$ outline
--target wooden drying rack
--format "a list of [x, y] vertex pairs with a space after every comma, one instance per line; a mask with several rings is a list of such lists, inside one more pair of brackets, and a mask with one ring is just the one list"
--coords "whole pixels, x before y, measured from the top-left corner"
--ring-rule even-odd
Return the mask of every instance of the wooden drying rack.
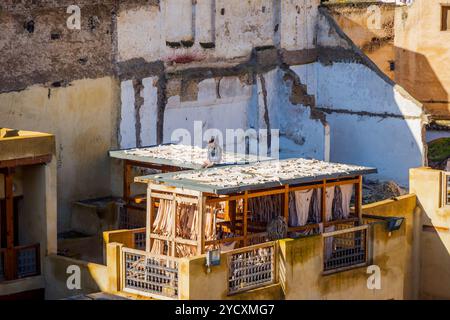
[[[169, 243], [169, 255], [175, 257], [175, 249], [177, 244], [196, 246], [198, 254], [204, 254], [207, 246], [233, 242], [239, 243], [239, 247], [247, 247], [252, 239], [266, 235], [268, 233], [249, 233], [248, 222], [249, 217], [248, 206], [248, 200], [253, 198], [284, 194], [283, 201], [283, 210], [281, 214], [287, 223], [289, 219], [289, 192], [313, 189], [321, 189], [321, 207], [322, 223], [288, 228], [288, 232], [296, 232], [314, 229], [323, 229], [330, 226], [347, 223], [361, 223], [362, 219], [362, 175], [338, 179], [328, 179], [295, 185], [284, 185], [274, 188], [262, 188], [252, 191], [246, 191], [238, 194], [220, 195], [161, 184], [150, 181], [147, 187], [147, 206], [146, 229], [146, 251], [150, 252], [154, 240], [162, 240]], [[152, 232], [152, 228], [156, 214], [156, 205], [160, 199], [176, 202], [172, 209], [176, 213], [177, 203], [196, 204], [200, 213], [197, 228], [201, 233], [198, 240], [185, 239], [177, 236], [164, 236]], [[352, 218], [326, 222], [326, 191], [328, 187], [355, 184], [355, 205]], [[237, 237], [205, 241], [205, 217], [207, 205], [220, 203], [225, 201], [225, 213], [230, 227], [240, 231]], [[243, 209], [241, 220], [237, 216], [237, 203], [243, 199]], [[178, 215], [174, 214], [173, 227], [176, 231], [177, 219]], [[236, 228], [240, 224], [240, 229]]]

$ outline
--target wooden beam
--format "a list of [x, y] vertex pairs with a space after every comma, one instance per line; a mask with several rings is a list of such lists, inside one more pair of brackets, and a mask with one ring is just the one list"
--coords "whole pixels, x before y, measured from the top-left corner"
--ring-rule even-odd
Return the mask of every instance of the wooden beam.
[[178, 172], [178, 171], [187, 170], [192, 170], [189, 168], [185, 168], [176, 166], [164, 165], [166, 164], [149, 163], [132, 160], [125, 160], [125, 163], [126, 162], [131, 166], [142, 168], [152, 169], [159, 170], [163, 173]]
[[322, 194], [321, 199], [322, 217], [322, 224], [328, 223], [327, 222], [326, 216], [326, 212], [327, 208], [326, 203], [327, 187], [326, 180], [323, 180], [322, 189], [321, 188]]
[[154, 218], [153, 210], [154, 212], [153, 204], [152, 191], [150, 187], [148, 187], [147, 192], [147, 201], [146, 222], [146, 252], [150, 252], [153, 244], [153, 240], [151, 237], [152, 229]]
[[199, 239], [196, 240], [198, 241], [197, 248], [197, 255], [202, 255], [205, 251], [205, 222], [206, 216], [205, 218], [206, 208], [206, 198], [201, 193], [198, 199], [198, 225]]
[[356, 185], [355, 202], [355, 212], [357, 216], [360, 220], [361, 223], [362, 221], [362, 193], [363, 183], [362, 176], [358, 176], [358, 181]]
[[131, 170], [131, 166], [129, 163], [129, 161], [124, 161], [123, 178], [123, 198], [127, 204], [130, 202], [131, 187], [130, 176]]
[[16, 262], [14, 248], [14, 203], [13, 180], [13, 175], [14, 169], [10, 168], [5, 171], [4, 177], [5, 204], [6, 216], [6, 246], [7, 246], [5, 266], [5, 276], [7, 280], [12, 280], [16, 278]]
[[175, 257], [176, 257], [176, 250], [177, 226], [177, 204], [178, 206], [177, 198], [177, 194], [175, 193], [173, 193], [173, 200], [172, 198], [173, 204], [172, 212], [173, 216], [173, 222], [172, 226], [173, 230], [172, 241], [172, 256]]
[[33, 157], [24, 158], [8, 160], [0, 160], [0, 168], [12, 168], [22, 166], [26, 166], [33, 165], [50, 163], [53, 157], [50, 153], [49, 155], [45, 155]]
[[244, 197], [244, 206], [243, 211], [244, 209], [243, 216], [243, 220], [244, 218], [243, 225], [243, 230], [244, 242], [244, 246], [245, 248], [248, 244], [247, 231], [248, 233], [247, 227], [248, 229], [248, 191], [246, 191]]
[[285, 186], [284, 201], [284, 217], [287, 227], [289, 223], [289, 189], [289, 185], [287, 185]]

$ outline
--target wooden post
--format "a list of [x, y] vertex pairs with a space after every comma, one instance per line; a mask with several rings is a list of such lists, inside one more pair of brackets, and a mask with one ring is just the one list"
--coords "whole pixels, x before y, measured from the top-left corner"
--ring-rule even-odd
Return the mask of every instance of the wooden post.
[[123, 197], [127, 205], [129, 203], [130, 199], [131, 189], [131, 185], [129, 180], [130, 178], [131, 167], [130, 163], [126, 160], [124, 162], [123, 182]]
[[287, 225], [288, 227], [289, 221], [289, 185], [287, 185], [285, 186], [284, 201], [284, 218]]
[[205, 222], [206, 200], [202, 193], [200, 193], [198, 197], [198, 225], [199, 239], [196, 240], [198, 241], [197, 248], [197, 255], [199, 255], [205, 253]]
[[322, 201], [322, 224], [325, 224], [327, 221], [326, 216], [326, 212], [327, 208], [326, 203], [327, 189], [326, 180], [323, 180], [322, 191], [322, 197], [321, 195]]
[[6, 236], [7, 244], [5, 267], [5, 276], [6, 280], [14, 280], [16, 277], [16, 261], [14, 247], [14, 203], [13, 180], [13, 175], [14, 169], [8, 167], [5, 172], [4, 179], [5, 200], [6, 220]]
[[173, 227], [172, 244], [172, 256], [175, 257], [176, 257], [176, 240], [175, 240], [177, 236], [177, 204], [177, 194], [175, 193], [173, 193], [173, 206], [172, 210], [173, 218], [173, 222], [172, 229]]
[[236, 217], [237, 211], [236, 213], [237, 207], [237, 203], [234, 199], [233, 201], [227, 201], [228, 205], [228, 210], [231, 227], [230, 229], [233, 234], [236, 234]]
[[245, 248], [248, 244], [247, 234], [248, 216], [248, 191], [246, 191], [244, 197], [244, 206], [243, 211], [244, 209], [243, 216], [243, 230], [244, 242], [244, 246]]
[[152, 228], [154, 219], [154, 215], [153, 212], [154, 208], [153, 206], [152, 191], [150, 185], [148, 185], [147, 190], [147, 207], [146, 212], [147, 210], [146, 223], [146, 252], [150, 252], [153, 244], [153, 240], [151, 237]]
[[358, 179], [359, 180], [357, 184], [356, 183], [355, 200], [355, 212], [360, 221], [360, 225], [362, 222], [362, 193], [363, 183], [362, 176], [359, 176]]

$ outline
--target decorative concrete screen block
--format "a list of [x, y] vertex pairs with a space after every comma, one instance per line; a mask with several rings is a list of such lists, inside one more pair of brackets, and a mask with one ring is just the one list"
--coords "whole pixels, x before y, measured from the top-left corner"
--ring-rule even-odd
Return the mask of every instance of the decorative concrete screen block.
[[196, 37], [199, 43], [203, 45], [212, 45], [215, 41], [215, 21], [214, 17], [215, 13], [215, 9], [214, 0], [197, 0], [196, 13]]
[[182, 41], [185, 42], [193, 42], [194, 38], [193, 33], [193, 27], [192, 0], [166, 0], [165, 15], [166, 42], [178, 43]]
[[136, 147], [136, 143], [135, 108], [135, 93], [132, 79], [121, 83], [121, 111], [120, 134], [120, 148], [127, 148]]

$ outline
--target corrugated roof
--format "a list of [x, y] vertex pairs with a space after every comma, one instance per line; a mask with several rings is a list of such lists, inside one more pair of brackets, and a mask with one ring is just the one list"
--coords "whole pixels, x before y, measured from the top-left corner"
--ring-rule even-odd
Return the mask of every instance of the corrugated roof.
[[221, 195], [265, 188], [270, 188], [288, 184], [291, 185], [319, 181], [326, 179], [331, 179], [355, 176], [378, 172], [375, 168], [366, 167], [297, 158], [298, 159], [277, 160], [267, 161], [245, 165], [218, 167], [206, 169], [164, 174], [137, 177], [135, 181], [146, 183], [150, 182], [163, 183], [167, 185], [205, 192]]

